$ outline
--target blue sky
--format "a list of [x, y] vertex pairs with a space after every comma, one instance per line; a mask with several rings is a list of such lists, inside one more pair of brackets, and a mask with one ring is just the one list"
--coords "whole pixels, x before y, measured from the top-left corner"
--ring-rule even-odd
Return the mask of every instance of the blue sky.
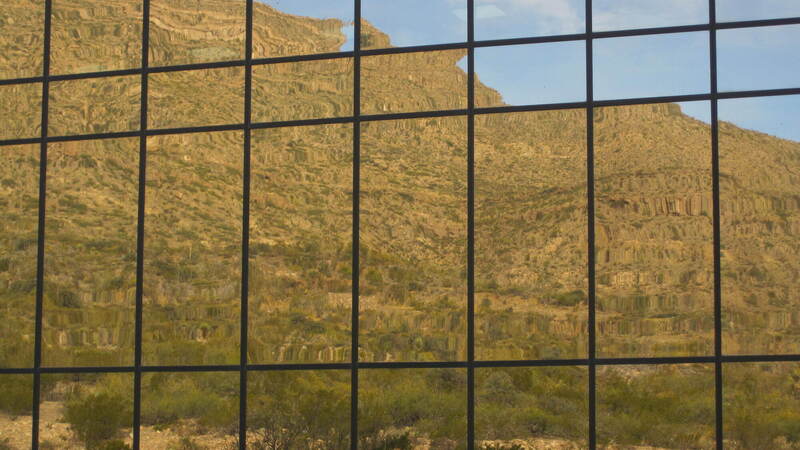
[[[710, 90], [708, 32], [599, 39], [594, 41], [594, 91], [596, 99], [623, 98], [706, 93]], [[476, 49], [476, 72], [483, 83], [499, 91], [508, 104], [554, 103], [585, 100], [585, 50], [583, 42], [555, 43]], [[718, 85], [720, 91], [800, 87], [800, 25], [718, 31]], [[393, 46], [403, 46], [466, 41], [466, 0], [362, 0], [362, 16], [390, 36]], [[584, 0], [475, 0], [476, 40], [577, 33], [585, 30]], [[593, 26], [596, 31], [703, 23], [708, 21], [708, 0], [593, 0]], [[724, 111], [720, 103], [720, 118], [741, 126], [800, 141], [800, 96], [766, 98], [748, 102], [729, 102]], [[800, 16], [800, 0], [716, 0], [718, 21], [730, 21]], [[337, 17], [349, 24], [342, 30], [352, 38], [353, 0], [260, 0], [287, 13], [320, 18]], [[708, 102], [693, 102], [681, 105], [686, 113], [705, 121], [709, 119]], [[342, 50], [353, 49], [351, 38]]]

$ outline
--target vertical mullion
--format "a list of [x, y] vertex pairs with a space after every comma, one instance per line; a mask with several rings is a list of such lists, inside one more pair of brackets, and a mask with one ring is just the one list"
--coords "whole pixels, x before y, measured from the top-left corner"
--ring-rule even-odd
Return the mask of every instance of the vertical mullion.
[[44, 246], [45, 231], [46, 182], [47, 174], [47, 146], [48, 124], [51, 28], [52, 0], [45, 0], [43, 52], [43, 75], [41, 105], [41, 136], [42, 140], [40, 144], [38, 218], [37, 241], [37, 264], [35, 308], [34, 363], [34, 378], [32, 398], [32, 424], [31, 443], [33, 449], [38, 449], [38, 435], [40, 414], [39, 405], [41, 386], [42, 330], [45, 244]]
[[593, 40], [592, 17], [592, 0], [585, 0], [586, 40], [586, 94], [587, 108], [586, 112], [587, 164], [587, 227], [588, 297], [588, 381], [589, 433], [589, 449], [596, 449], [596, 367], [595, 363], [596, 353], [596, 321], [595, 317], [596, 305], [595, 270], [595, 224], [594, 147], [593, 143], [594, 129], [593, 119], [594, 115], [593, 82]]
[[248, 341], [249, 264], [249, 232], [250, 210], [251, 156], [252, 65], [253, 43], [253, 0], [247, 0], [246, 11], [245, 75], [244, 110], [243, 189], [242, 239], [241, 296], [240, 329], [240, 391], [239, 432], [239, 449], [245, 449], [247, 436], [247, 383]]
[[144, 255], [145, 223], [145, 212], [147, 141], [145, 133], [148, 127], [148, 76], [147, 69], [149, 65], [149, 30], [150, 0], [143, 0], [142, 7], [142, 37], [141, 58], [142, 72], [141, 76], [140, 123], [139, 167], [138, 215], [137, 230], [137, 256], [135, 306], [135, 342], [133, 424], [133, 449], [139, 449], [140, 445], [142, 354], [143, 299]]
[[360, 143], [361, 117], [360, 100], [361, 53], [361, 0], [354, 0], [354, 44], [353, 67], [353, 113], [354, 117], [353, 128], [353, 169], [352, 228], [352, 279], [351, 326], [351, 406], [350, 442], [352, 450], [358, 449], [358, 397], [359, 327], [359, 283], [360, 263], [359, 259], [360, 243]]
[[713, 249], [714, 271], [714, 345], [715, 367], [715, 407], [716, 447], [721, 450], [723, 446], [723, 430], [722, 359], [721, 284], [721, 266], [720, 195], [719, 172], [719, 147], [717, 66], [716, 23], [716, 11], [715, 0], [709, 0], [709, 19], [710, 29], [709, 33], [710, 67], [711, 119], [712, 190], [713, 216]]
[[467, 265], [467, 358], [468, 362], [467, 371], [467, 446], [470, 450], [475, 448], [475, 380], [474, 371], [475, 351], [474, 326], [475, 322], [474, 313], [475, 288], [474, 279], [474, 272], [475, 260], [474, 249], [475, 245], [474, 240], [475, 222], [474, 224], [475, 192], [474, 125], [475, 119], [474, 110], [475, 106], [474, 89], [475, 69], [474, 60], [474, 0], [467, 0], [468, 47], [467, 96], [468, 104], [467, 127]]

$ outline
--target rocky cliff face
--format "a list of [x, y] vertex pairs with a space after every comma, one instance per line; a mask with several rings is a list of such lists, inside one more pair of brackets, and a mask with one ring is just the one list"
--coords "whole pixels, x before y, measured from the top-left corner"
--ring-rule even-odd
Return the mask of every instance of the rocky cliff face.
[[[713, 283], [710, 131], [708, 125], [684, 115], [677, 104], [602, 108], [595, 111], [595, 160], [598, 350], [601, 356], [710, 355], [713, 343]], [[584, 110], [483, 115], [476, 118], [476, 286], [478, 359], [582, 357], [586, 355], [586, 112]], [[436, 360], [466, 357], [466, 121], [465, 117], [363, 123], [361, 141], [361, 352], [364, 360]], [[323, 125], [254, 131], [252, 136], [250, 302], [251, 362], [342, 361], [349, 359], [352, 201], [352, 126]], [[150, 138], [148, 145], [145, 263], [145, 363], [150, 364], [236, 363], [238, 359], [243, 137], [239, 131]], [[53, 145], [48, 160], [44, 333], [45, 365], [130, 364], [132, 352], [138, 147], [136, 138]], [[797, 174], [800, 145], [722, 123], [720, 133], [725, 352], [799, 352], [800, 317], [792, 287], [798, 270], [798, 215]], [[0, 293], [5, 317], [17, 317], [2, 328], [0, 361], [6, 365], [25, 365], [32, 346], [32, 312], [35, 269], [38, 147], [4, 147], [0, 153], [0, 198], [9, 219], [1, 225]], [[466, 108], [466, 75], [455, 65], [465, 52], [458, 50], [362, 58], [363, 114]], [[244, 46], [242, 1], [152, 1], [151, 60], [154, 65], [243, 58]], [[352, 115], [352, 62], [345, 59], [254, 67], [254, 120], [279, 120]], [[136, 10], [126, 1], [110, 0], [102, 9], [77, 0], [54, 9], [63, 38], [53, 40], [65, 70], [98, 70], [139, 63]], [[150, 127], [241, 123], [243, 74], [239, 68], [154, 75], [150, 82]], [[340, 21], [300, 18], [256, 2], [254, 40], [256, 57], [336, 51], [345, 40]], [[137, 105], [120, 100], [132, 87], [118, 84], [90, 96], [77, 85], [64, 85], [55, 93], [70, 101], [59, 113], [64, 132], [91, 132], [139, 126], [107, 118]], [[497, 99], [499, 94], [479, 83], [475, 97]], [[389, 41], [387, 36], [365, 23], [367, 39]], [[94, 105], [104, 92], [114, 98], [100, 115]], [[31, 41], [2, 33], [3, 48]], [[6, 24], [24, 9], [18, 1], [6, 16]]]

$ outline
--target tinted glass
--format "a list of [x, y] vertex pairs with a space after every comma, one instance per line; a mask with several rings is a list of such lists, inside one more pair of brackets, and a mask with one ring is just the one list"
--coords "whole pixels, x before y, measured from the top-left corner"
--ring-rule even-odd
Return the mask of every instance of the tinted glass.
[[798, 293], [800, 234], [795, 225], [800, 217], [797, 198], [800, 193], [800, 178], [797, 173], [800, 163], [800, 134], [796, 125], [800, 112], [800, 96], [723, 100], [719, 101], [720, 197], [724, 352], [730, 354], [800, 354], [800, 318], [797, 313], [800, 300]]
[[34, 321], [38, 239], [39, 183], [39, 145], [0, 147], [0, 207], [4, 212], [4, 219], [0, 224], [0, 306], [3, 312], [3, 318], [0, 322], [0, 367], [33, 367]]
[[353, 37], [354, 29], [353, 22], [354, 4], [352, 0], [293, 0], [289, 2], [280, 0], [264, 0], [254, 3], [254, 46], [253, 50], [255, 58], [268, 57], [277, 57], [353, 50]]
[[0, 441], [8, 450], [19, 450], [31, 448], [31, 434], [33, 387], [33, 375], [18, 375], [2, 374], [0, 378], [0, 390], [3, 394], [0, 398]]
[[353, 115], [353, 67], [352, 58], [317, 61], [311, 61], [253, 66], [253, 120], [257, 122], [281, 121], [349, 116]]
[[586, 117], [584, 109], [564, 111], [481, 115], [476, 118], [475, 147], [475, 202], [476, 352], [478, 359], [544, 359], [585, 357], [587, 342], [587, 259], [586, 220]]
[[453, 50], [418, 53], [410, 53], [364, 57], [361, 61], [361, 109], [363, 114], [372, 114], [440, 110], [467, 108], [467, 74], [457, 64], [466, 54], [466, 50]]
[[333, 450], [345, 450], [350, 448], [350, 371], [321, 370], [320, 371], [248, 372], [248, 425], [247, 436], [248, 448], [260, 449], [279, 448], [292, 449], [323, 448]]
[[[678, 103], [601, 108], [594, 111], [597, 309], [598, 354], [609, 357], [709, 355], [713, 354], [713, 285], [712, 198], [710, 128], [708, 124], [686, 114]], [[679, 132], [680, 139], [673, 138]]]
[[125, 69], [141, 66], [142, 26], [142, 0], [54, 0], [52, 4], [51, 41], [51, 74], [91, 72]]
[[43, 340], [44, 364], [52, 366], [68, 366], [129, 365], [133, 362], [136, 265], [136, 246], [139, 151], [138, 138], [55, 143], [48, 146], [47, 201], [45, 253], [45, 291]]
[[714, 367], [709, 365], [631, 365], [599, 367], [597, 375], [597, 434], [599, 447], [608, 449], [644, 447], [710, 449], [715, 448]]
[[466, 447], [466, 372], [461, 369], [394, 369], [388, 370], [374, 369], [361, 371], [359, 377], [358, 415], [359, 448], [413, 448], [427, 443], [431, 448], [454, 449]]
[[244, 114], [244, 69], [240, 67], [149, 74], [149, 128], [169, 128], [231, 124], [243, 123]]
[[49, 98], [48, 113], [49, 135], [69, 135], [131, 131], [139, 128], [141, 94], [140, 77], [136, 76], [101, 78], [52, 82], [49, 87]]
[[491, 448], [508, 443], [524, 442], [532, 448], [558, 448], [571, 449], [588, 448], [588, 392], [587, 369], [583, 367], [554, 367], [550, 368], [494, 368], [478, 369], [476, 373], [476, 403], [475, 412], [477, 448]]
[[361, 352], [364, 360], [460, 360], [466, 356], [466, 187], [466, 118], [451, 118], [374, 122], [362, 124], [361, 150], [360, 289]]
[[150, 65], [157, 66], [200, 63], [244, 59], [245, 43], [246, 2], [241, 0], [150, 0], [150, 20], [149, 35]]
[[399, 2], [380, 0], [363, 0], [361, 4], [363, 21], [361, 31], [361, 43], [362, 49], [438, 44], [453, 42], [462, 42], [467, 40], [466, 0], [406, 0]]
[[[709, 89], [709, 53], [708, 32], [685, 33], [599, 39], [594, 41], [594, 71], [593, 75], [595, 99], [651, 97], [707, 93]], [[724, 73], [720, 67], [720, 74]]]
[[718, 21], [730, 21], [751, 20], [768, 19], [800, 16], [800, 4], [795, 0], [761, 0], [757, 1], [745, 0], [716, 0], [716, 12]]
[[148, 449], [182, 449], [211, 448], [218, 449], [235, 448], [237, 440], [239, 421], [239, 372], [199, 372], [197, 373], [147, 373], [142, 376], [141, 411], [141, 447]]
[[708, 22], [708, 12], [709, 8], [707, 0], [594, 0], [592, 6], [594, 31], [675, 26], [699, 24]]
[[[476, 106], [481, 107], [502, 106], [506, 104], [519, 105], [582, 101], [586, 99], [585, 46], [584, 42], [564, 42], [540, 44], [477, 48], [475, 52], [476, 80]], [[483, 88], [481, 82], [491, 89]]]
[[40, 76], [42, 75], [44, 18], [45, 3], [40, 0], [6, 0], [0, 10], [0, 79], [7, 79]]
[[148, 139], [147, 199], [144, 280], [143, 359], [148, 364], [233, 364], [239, 362], [240, 317], [243, 136], [240, 131], [152, 137]]
[[718, 82], [720, 91], [731, 91], [788, 88], [796, 88], [800, 86], [797, 74], [800, 69], [800, 54], [797, 50], [797, 43], [800, 38], [800, 25], [723, 30], [717, 31], [718, 53]]
[[133, 375], [121, 374], [42, 374], [39, 413], [39, 448], [123, 448], [132, 444], [133, 408]]
[[[538, 1], [492, 0], [480, 0], [475, 2], [475, 39], [484, 40], [581, 33], [585, 31], [585, 7], [584, 0], [570, 0], [546, 2]], [[466, 17], [465, 10], [463, 17]]]
[[0, 86], [0, 139], [12, 139], [38, 137], [41, 132], [41, 106], [42, 84], [30, 84], [10, 85]]
[[250, 315], [250, 360], [254, 362], [349, 362], [351, 348], [352, 206], [352, 125], [325, 125], [321, 126], [280, 128], [254, 131], [250, 203], [250, 310], [256, 313]]

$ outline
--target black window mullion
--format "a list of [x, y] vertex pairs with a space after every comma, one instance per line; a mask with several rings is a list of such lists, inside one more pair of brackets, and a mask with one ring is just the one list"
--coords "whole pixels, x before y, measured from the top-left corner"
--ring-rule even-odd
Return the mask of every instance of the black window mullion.
[[594, 168], [594, 122], [593, 75], [592, 0], [585, 0], [586, 42], [586, 131], [587, 159], [586, 163], [587, 189], [587, 239], [588, 245], [587, 252], [588, 298], [587, 302], [588, 312], [588, 407], [588, 441], [590, 450], [596, 448], [596, 335], [596, 322], [595, 318], [596, 306], [595, 269], [595, 213]]
[[359, 281], [360, 263], [359, 259], [360, 245], [360, 138], [361, 123], [360, 92], [361, 68], [361, 0], [354, 0], [354, 40], [353, 63], [353, 166], [352, 181], [353, 185], [352, 212], [352, 272], [351, 331], [351, 365], [350, 444], [351, 450], [358, 450], [358, 397], [359, 329]]
[[474, 82], [475, 78], [474, 43], [474, 0], [467, 0], [468, 48], [467, 98], [468, 102], [467, 129], [467, 242], [467, 358], [468, 362], [467, 371], [467, 446], [470, 450], [475, 448], [475, 365], [475, 316], [474, 306], [475, 302], [475, 275], [474, 271], [475, 263], [475, 220], [475, 152], [474, 148], [475, 108]]

